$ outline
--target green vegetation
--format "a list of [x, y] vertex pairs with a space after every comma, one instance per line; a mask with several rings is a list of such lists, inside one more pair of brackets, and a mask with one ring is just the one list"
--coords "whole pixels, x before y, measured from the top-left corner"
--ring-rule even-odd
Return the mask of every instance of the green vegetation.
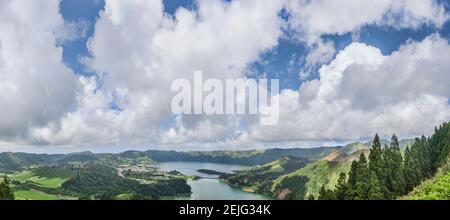
[[213, 170], [204, 169], [200, 169], [198, 170], [197, 171], [197, 172], [206, 174], [211, 175], [219, 175], [219, 176], [223, 175], [227, 175], [227, 173], [217, 171]]
[[319, 199], [323, 200], [338, 199], [393, 199], [397, 198], [414, 199], [448, 199], [450, 163], [450, 123], [446, 123], [435, 130], [430, 138], [423, 137], [412, 140], [398, 140], [395, 134], [390, 141], [381, 139], [376, 135], [374, 140], [366, 143], [358, 142], [344, 146], [303, 149], [276, 149], [241, 151], [184, 152], [151, 150], [143, 152], [129, 151], [119, 154], [96, 154], [89, 152], [50, 155], [44, 154], [10, 153], [0, 153], [0, 172], [9, 175], [0, 184], [0, 199], [35, 199], [39, 200], [74, 199], [133, 200], [166, 198], [180, 194], [189, 194], [191, 189], [186, 180], [195, 180], [199, 178], [186, 176], [176, 171], [164, 172], [147, 165], [152, 163], [184, 161], [189, 162], [211, 162], [215, 163], [248, 165], [252, 168], [228, 174], [212, 170], [201, 169], [197, 172], [219, 176], [222, 181], [246, 191], [270, 195], [278, 199]]
[[307, 160], [303, 158], [289, 157], [284, 157], [284, 158], [277, 160], [261, 166], [256, 166], [246, 170], [238, 171], [234, 173], [221, 176], [220, 178], [226, 181], [233, 186], [240, 187], [249, 192], [255, 192], [265, 194], [271, 194], [271, 190], [272, 186], [274, 180], [281, 176], [289, 173], [299, 169], [303, 167], [307, 164]]
[[78, 168], [74, 166], [66, 164], [62, 164], [64, 165], [54, 166], [45, 166], [39, 167], [33, 170], [32, 173], [40, 177], [52, 179], [52, 178], [67, 179], [71, 178], [72, 177], [76, 174]]
[[10, 179], [5, 175], [0, 183], [0, 200], [14, 200], [14, 195], [10, 187]]
[[143, 152], [133, 151], [129, 151], [118, 154], [96, 154], [89, 152], [84, 152], [68, 154], [57, 154], [53, 155], [43, 154], [17, 153], [5, 152], [0, 154], [0, 173], [13, 173], [20, 172], [27, 169], [45, 166], [50, 166], [66, 164], [71, 164], [91, 162], [97, 162], [108, 166], [117, 167], [121, 165], [130, 165], [147, 164], [157, 162], [174, 162], [178, 161], [197, 162], [204, 162], [247, 165], [252, 166], [265, 164], [284, 157], [289, 156], [301, 157], [306, 158], [311, 161], [320, 159], [327, 155], [333, 151], [342, 147], [319, 147], [321, 148], [301, 149], [274, 149], [241, 151], [212, 151], [204, 152], [196, 151], [188, 152], [166, 151], [151, 150]]
[[14, 180], [21, 181], [25, 181], [35, 176], [36, 175], [29, 171], [22, 171], [22, 172], [11, 175], [11, 178]]
[[450, 200], [450, 173], [446, 175], [441, 175], [431, 180], [426, 181], [414, 190], [411, 194], [407, 196], [402, 198], [402, 199], [413, 200]]
[[[124, 174], [124, 177], [120, 176], [117, 170], [111, 167], [93, 163], [88, 163], [81, 168], [74, 177], [63, 183], [62, 187], [65, 191], [73, 193], [76, 196], [84, 198], [93, 196], [95, 199], [106, 200], [114, 199], [117, 197], [123, 199], [125, 194], [132, 195], [132, 199], [158, 199], [162, 196], [168, 196], [175, 195], [179, 193], [189, 193], [191, 189], [184, 179], [168, 175], [162, 176], [160, 174], [154, 175], [147, 174], [145, 173], [139, 176], [131, 170], [129, 173]], [[126, 177], [139, 177], [150, 181], [141, 183], [140, 181]]]
[[63, 199], [62, 197], [55, 195], [47, 194], [39, 191], [23, 190], [17, 190], [19, 191], [15, 191], [14, 194], [17, 200], [59, 200]]
[[29, 179], [28, 180], [36, 184], [44, 187], [53, 188], [57, 188], [61, 187], [61, 185], [68, 179], [57, 178], [53, 178], [49, 179], [44, 177], [33, 177]]
[[[353, 161], [350, 171], [348, 175], [342, 174], [335, 190], [328, 188], [324, 185], [320, 191], [319, 199], [375, 200], [380, 199], [394, 199], [402, 196], [408, 193], [425, 180], [432, 177], [440, 170], [446, 170], [450, 151], [450, 123], [444, 123], [443, 125], [435, 129], [435, 133], [429, 138], [424, 137], [415, 139], [415, 143], [411, 147], [407, 147], [403, 155], [397, 138], [394, 134], [389, 146], [385, 145], [384, 149], [381, 148], [381, 144], [378, 135], [375, 136], [368, 160], [364, 154], [361, 154], [359, 161]], [[426, 183], [418, 188], [411, 198], [444, 198], [448, 196], [448, 180], [445, 175]]]
[[273, 184], [271, 191], [276, 198], [281, 199], [304, 199], [310, 195], [318, 198], [320, 188], [323, 186], [327, 186], [329, 188], [333, 188], [337, 184], [340, 172], [348, 172], [350, 169], [351, 161], [328, 161], [324, 160], [311, 163], [305, 167], [276, 179]]
[[148, 157], [151, 161], [164, 162], [184, 161], [191, 162], [206, 162], [228, 164], [237, 164], [253, 166], [256, 165], [262, 165], [279, 159], [288, 156], [301, 157], [306, 158], [309, 160], [317, 160], [322, 158], [340, 147], [319, 147], [321, 148], [300, 149], [302, 148], [294, 149], [271, 149], [261, 150], [239, 151], [218, 151], [202, 152], [196, 151], [188, 152], [162, 151], [152, 150], [143, 152], [133, 151], [129, 151], [119, 154], [120, 158], [128, 159], [133, 161], [137, 158], [143, 158]]
[[[86, 163], [69, 164], [65, 164], [50, 166], [43, 166], [20, 172], [11, 175], [11, 184], [15, 197], [20, 200], [44, 200], [73, 199], [77, 198], [84, 199], [98, 199], [103, 200], [118, 199], [122, 200], [129, 199], [137, 200], [148, 199], [158, 199], [162, 196], [173, 196], [179, 194], [183, 194], [190, 193], [190, 188], [185, 181], [189, 178], [178, 172], [165, 173], [152, 168], [147, 172], [136, 172], [133, 175], [131, 170], [123, 176], [120, 175], [118, 170], [112, 167], [93, 162], [84, 162]], [[144, 177], [148, 179], [139, 179]]]
[[23, 171], [19, 173], [16, 173], [10, 176], [13, 182], [14, 183], [20, 186], [25, 184], [48, 188], [60, 188], [64, 182], [70, 178], [75, 175], [75, 171], [71, 170], [66, 170], [73, 166], [65, 165], [59, 166], [47, 166], [39, 167], [33, 170], [29, 171]]

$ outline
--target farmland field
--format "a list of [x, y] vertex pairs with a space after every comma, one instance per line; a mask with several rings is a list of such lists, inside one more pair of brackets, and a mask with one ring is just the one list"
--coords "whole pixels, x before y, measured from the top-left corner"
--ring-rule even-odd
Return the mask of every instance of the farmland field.
[[14, 191], [15, 199], [20, 200], [61, 200], [62, 198], [56, 195], [52, 195], [37, 191], [25, 190]]
[[57, 188], [61, 187], [62, 183], [66, 181], [68, 179], [58, 178], [49, 178], [36, 176], [34, 173], [27, 171], [23, 171], [25, 172], [18, 173], [10, 176], [11, 179], [14, 180], [22, 182], [30, 181], [40, 186], [50, 188]]

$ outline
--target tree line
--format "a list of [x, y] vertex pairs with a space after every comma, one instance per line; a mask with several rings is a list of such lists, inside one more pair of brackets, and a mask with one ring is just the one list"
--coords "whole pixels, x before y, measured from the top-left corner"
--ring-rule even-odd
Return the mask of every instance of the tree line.
[[[350, 172], [340, 174], [337, 184], [334, 189], [327, 189], [324, 185], [320, 190], [318, 200], [391, 200], [407, 194], [410, 192], [423, 181], [434, 176], [440, 167], [446, 164], [448, 156], [450, 152], [450, 123], [445, 123], [438, 128], [435, 128], [434, 134], [428, 138], [424, 136], [417, 138], [412, 146], [407, 148], [402, 152], [396, 135], [392, 136], [390, 144], [381, 147], [380, 139], [378, 135], [375, 136], [368, 158], [362, 152], [358, 161], [352, 161]], [[307, 199], [315, 199], [311, 194]]]

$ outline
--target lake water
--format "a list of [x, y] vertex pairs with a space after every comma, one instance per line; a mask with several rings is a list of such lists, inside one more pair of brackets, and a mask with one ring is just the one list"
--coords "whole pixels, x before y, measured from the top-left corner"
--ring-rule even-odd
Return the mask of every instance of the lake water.
[[189, 196], [179, 196], [170, 198], [168, 199], [185, 200], [267, 200], [271, 199], [270, 197], [263, 195], [252, 193], [248, 193], [236, 188], [232, 187], [227, 184], [220, 181], [217, 175], [210, 175], [197, 172], [197, 170], [202, 169], [214, 170], [221, 172], [230, 173], [234, 171], [249, 168], [245, 166], [211, 163], [193, 162], [168, 162], [164, 163], [151, 164], [152, 166], [168, 172], [171, 171], [176, 170], [186, 175], [193, 176], [199, 176], [203, 178], [195, 181], [188, 181], [188, 183], [192, 189], [192, 194]]

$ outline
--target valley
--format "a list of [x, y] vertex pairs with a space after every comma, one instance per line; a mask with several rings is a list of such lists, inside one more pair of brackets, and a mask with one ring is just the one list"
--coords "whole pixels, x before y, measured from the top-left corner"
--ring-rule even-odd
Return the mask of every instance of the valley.
[[[0, 153], [0, 173], [9, 177], [15, 198], [19, 200], [143, 200], [176, 199], [186, 200], [193, 199], [207, 200], [226, 199], [261, 200], [273, 199], [284, 200], [300, 200], [320, 197], [322, 188], [334, 189], [339, 182], [340, 174], [350, 172], [353, 161], [358, 161], [361, 155], [369, 156], [373, 142], [356, 142], [344, 146], [297, 149], [276, 149], [241, 151], [180, 152], [151, 150], [142, 152], [138, 151], [128, 151], [117, 154], [112, 154], [85, 152], [66, 154], [56, 154]], [[414, 191], [405, 199], [446, 198], [437, 196], [435, 192], [448, 185], [447, 171], [442, 171], [440, 176], [435, 180], [430, 180]], [[399, 140], [399, 145], [403, 152], [414, 144], [414, 140]], [[390, 141], [380, 140], [385, 145], [389, 145]]]

